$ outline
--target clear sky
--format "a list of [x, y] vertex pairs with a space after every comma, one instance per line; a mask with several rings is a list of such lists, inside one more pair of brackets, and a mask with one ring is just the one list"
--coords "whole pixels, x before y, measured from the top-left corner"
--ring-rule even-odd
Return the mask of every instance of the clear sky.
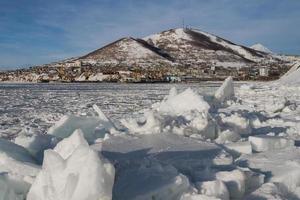
[[0, 69], [6, 69], [35, 64], [47, 63], [69, 57], [82, 55], [124, 36], [142, 37], [157, 32], [182, 26], [183, 17], [187, 25], [215, 34], [240, 44], [249, 45], [256, 43], [262, 43], [274, 52], [292, 54], [300, 54], [300, 0], [18, 0], [0, 0]]

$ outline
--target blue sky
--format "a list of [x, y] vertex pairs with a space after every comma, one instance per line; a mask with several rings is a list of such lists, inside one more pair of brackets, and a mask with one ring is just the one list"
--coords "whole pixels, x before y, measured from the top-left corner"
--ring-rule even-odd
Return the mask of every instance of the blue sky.
[[43, 0], [0, 0], [0, 69], [6, 69], [29, 65], [47, 63], [69, 57], [81, 55], [96, 49], [121, 37], [128, 36], [141, 37], [168, 29], [182, 26], [183, 17], [187, 25], [215, 34], [240, 44], [249, 45], [260, 42], [275, 52], [294, 54], [300, 54], [300, 0], [146, 0]]

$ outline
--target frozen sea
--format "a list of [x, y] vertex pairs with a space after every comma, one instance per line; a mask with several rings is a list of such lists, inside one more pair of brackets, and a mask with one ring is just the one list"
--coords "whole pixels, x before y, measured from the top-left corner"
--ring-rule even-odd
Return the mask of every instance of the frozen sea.
[[172, 87], [176, 87], [180, 92], [189, 87], [201, 94], [212, 94], [221, 83], [205, 82], [204, 83], [182, 84], [129, 84], [107, 83], [52, 83], [26, 84], [0, 83], [0, 137], [9, 139], [13, 138], [23, 130], [40, 134], [45, 133], [52, 124], [65, 114], [88, 115], [94, 115], [92, 105], [97, 104], [107, 116], [115, 122], [122, 118], [126, 118], [141, 110], [150, 106], [154, 103], [162, 100]]
[[[143, 199], [188, 200], [215, 197], [226, 200], [233, 199], [300, 199], [300, 116], [300, 86], [284, 86], [279, 82], [267, 82], [236, 83], [233, 93], [232, 79], [228, 78], [218, 90], [220, 83], [172, 84], [117, 84], [113, 83], [75, 84], [0, 84], [0, 137], [5, 139], [0, 139], [0, 167], [4, 173], [0, 173], [0, 199], [2, 194], [21, 195], [22, 199], [49, 199], [49, 187], [55, 199], [75, 199], [72, 195], [79, 195], [77, 199], [87, 199], [80, 195], [88, 196], [101, 187], [100, 196], [106, 195], [108, 199], [122, 200]], [[74, 175], [81, 177], [79, 183]], [[169, 91], [174, 86], [179, 93], [174, 90]], [[61, 117], [67, 114], [75, 115]], [[206, 97], [215, 94], [212, 98]], [[17, 199], [13, 197], [4, 199]], [[141, 184], [143, 189], [138, 189]], [[124, 129], [120, 129], [121, 123]]]

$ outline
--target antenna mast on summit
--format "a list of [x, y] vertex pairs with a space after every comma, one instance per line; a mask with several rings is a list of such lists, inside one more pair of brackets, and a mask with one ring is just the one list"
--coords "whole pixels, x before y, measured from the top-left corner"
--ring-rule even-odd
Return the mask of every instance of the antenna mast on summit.
[[182, 22], [182, 28], [185, 29], [185, 22], [183, 17]]

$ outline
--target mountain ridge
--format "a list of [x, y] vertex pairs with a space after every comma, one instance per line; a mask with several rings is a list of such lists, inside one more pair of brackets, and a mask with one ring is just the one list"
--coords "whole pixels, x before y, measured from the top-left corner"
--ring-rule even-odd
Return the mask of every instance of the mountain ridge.
[[[241, 80], [256, 79], [260, 66], [267, 69], [273, 73], [272, 77], [268, 75], [262, 75], [272, 78], [277, 77], [288, 69], [289, 60], [284, 57], [274, 56], [268, 53], [256, 50], [230, 41], [213, 34], [196, 29], [188, 28], [174, 28], [141, 38], [125, 37], [110, 43], [85, 55], [72, 59], [67, 59], [63, 61], [41, 66], [33, 67], [32, 73], [37, 73], [38, 80], [42, 79], [41, 74], [48, 80], [53, 81], [90, 81], [89, 76], [98, 76], [102, 78], [107, 77], [100, 74], [108, 74], [110, 80], [119, 81], [124, 79], [120, 73], [126, 71], [129, 77], [125, 77], [125, 83], [129, 80], [138, 82], [142, 80], [164, 80], [169, 76], [177, 77], [181, 80], [186, 77], [192, 77], [199, 80], [213, 80], [222, 79], [229, 75]], [[54, 75], [50, 75], [56, 79], [48, 78], [50, 70], [51, 68]], [[6, 77], [1, 80], [10, 79]], [[19, 74], [15, 73], [12, 77]], [[28, 70], [23, 70], [29, 73]]]
[[[229, 45], [235, 46], [239, 46], [234, 43], [217, 36], [203, 32], [200, 31], [196, 29], [169, 29], [171, 30], [164, 31], [161, 33], [146, 37], [144, 39], [149, 41], [150, 39], [150, 44], [152, 39], [157, 40], [158, 37], [162, 37], [160, 41], [156, 41], [153, 43], [159, 43], [158, 45], [164, 41], [165, 40], [164, 36], [166, 35], [167, 39], [170, 38], [175, 37], [175, 42], [173, 39], [172, 44], [180, 40], [186, 40], [186, 42], [199, 47], [194, 50], [198, 51], [197, 53], [201, 53], [199, 50], [203, 50], [202, 51], [203, 54], [205, 50], [221, 51], [232, 54], [234, 54], [240, 57], [246, 61], [254, 62], [250, 59], [239, 53], [238, 53], [228, 46], [231, 46]], [[258, 57], [263, 57], [259, 52], [259, 54], [254, 51], [253, 50], [246, 47], [240, 46], [243, 48]], [[227, 46], [223, 45], [218, 40], [223, 42], [223, 44], [227, 42]], [[176, 49], [178, 50], [182, 49], [182, 45], [180, 48], [180, 46]], [[214, 36], [216, 41], [212, 41], [212, 36], [213, 38]], [[176, 36], [180, 36], [178, 37], [176, 39]]]

